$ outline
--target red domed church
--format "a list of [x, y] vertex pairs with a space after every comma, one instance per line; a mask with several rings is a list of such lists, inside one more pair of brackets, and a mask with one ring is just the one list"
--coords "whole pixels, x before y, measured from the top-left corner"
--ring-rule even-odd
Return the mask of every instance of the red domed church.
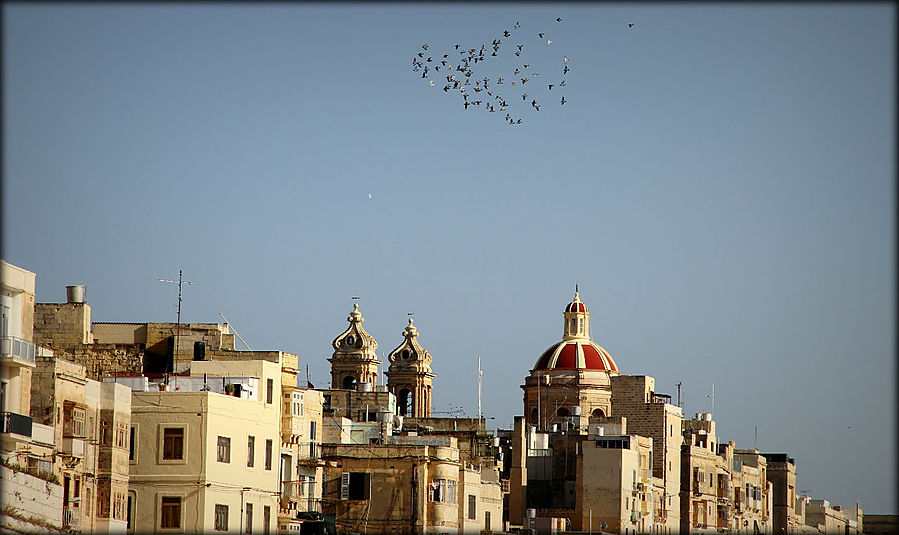
[[592, 341], [588, 307], [580, 300], [576, 290], [573, 301], [567, 305], [563, 313], [564, 322], [562, 340], [554, 344], [541, 354], [522, 387], [524, 391], [524, 406], [527, 423], [535, 426], [540, 430], [549, 430], [553, 424], [571, 421], [571, 416], [579, 417], [579, 426], [586, 426], [589, 416], [609, 416], [611, 412], [611, 376], [620, 374], [614, 359], [604, 348]]

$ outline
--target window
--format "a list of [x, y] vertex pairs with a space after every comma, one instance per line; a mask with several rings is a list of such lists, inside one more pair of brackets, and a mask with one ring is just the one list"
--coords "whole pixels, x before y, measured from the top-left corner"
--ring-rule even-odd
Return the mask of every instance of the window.
[[430, 490], [430, 501], [442, 503], [456, 503], [456, 480], [436, 479], [431, 481]]
[[272, 470], [272, 453], [273, 443], [271, 439], [266, 439], [265, 462], [265, 470]]
[[100, 424], [100, 445], [108, 445], [110, 442], [110, 431], [109, 429], [110, 425], [108, 419], [101, 419]]
[[161, 498], [160, 521], [160, 528], [167, 529], [172, 529], [181, 528], [181, 497], [164, 496]]
[[310, 421], [310, 450], [309, 454], [311, 458], [317, 458], [316, 439], [316, 421]]
[[184, 460], [184, 452], [183, 450], [185, 429], [180, 428], [163, 428], [163, 460]]
[[370, 495], [370, 474], [365, 472], [343, 472], [341, 475], [341, 499], [360, 500], [368, 500]]
[[109, 516], [109, 502], [110, 500], [108, 483], [104, 486], [101, 482], [97, 489], [97, 517], [108, 518]]
[[266, 384], [266, 403], [270, 405], [273, 401], [273, 379], [267, 379]]
[[246, 503], [246, 519], [245, 534], [252, 534], [252, 527], [253, 507], [253, 503]]
[[132, 494], [131, 495], [130, 491], [127, 497], [126, 512], [126, 528], [129, 530], [133, 530], [133, 520], [134, 502]]
[[270, 506], [266, 505], [263, 508], [263, 535], [270, 535], [270, 523], [271, 511]]
[[468, 519], [473, 520], [477, 519], [476, 512], [476, 495], [468, 495]]
[[228, 531], [228, 505], [217, 504], [215, 505], [214, 520], [214, 531]]
[[230, 447], [231, 439], [228, 437], [218, 436], [217, 441], [217, 462], [230, 463]]
[[135, 443], [136, 427], [131, 425], [130, 429], [129, 450], [129, 461], [135, 461], [136, 459]]
[[123, 449], [128, 447], [128, 426], [123, 422], [115, 422], [115, 446]]
[[490, 531], [491, 529], [490, 525], [491, 523], [491, 516], [490, 511], [485, 511], [485, 531]]
[[127, 502], [125, 493], [113, 493], [113, 518], [119, 520], [127, 520]]
[[254, 459], [255, 453], [254, 455], [255, 437], [253, 436], [248, 436], [248, 440], [247, 467], [254, 467]]

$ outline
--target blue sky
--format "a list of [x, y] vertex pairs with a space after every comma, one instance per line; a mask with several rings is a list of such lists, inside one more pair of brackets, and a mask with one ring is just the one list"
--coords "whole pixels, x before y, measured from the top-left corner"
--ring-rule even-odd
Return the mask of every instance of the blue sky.
[[[674, 394], [682, 381], [685, 415], [709, 410], [712, 383], [720, 437], [752, 448], [756, 426], [760, 450], [788, 452], [797, 459], [800, 491], [877, 514], [895, 512], [894, 344], [895, 16], [892, 4], [264, 4], [4, 4], [3, 258], [37, 273], [39, 302], [64, 301], [67, 284], [85, 284], [95, 321], [175, 321], [176, 289], [157, 280], [185, 274], [183, 321], [215, 322], [223, 312], [252, 348], [297, 352], [318, 386], [327, 382], [331, 340], [344, 329], [354, 294], [384, 355], [398, 345], [410, 311], [435, 362], [434, 410], [476, 412], [476, 356], [483, 355], [485, 412], [504, 428], [522, 411], [522, 381], [543, 350], [561, 337], [561, 314], [576, 285], [591, 311], [594, 339], [610, 351], [624, 373], [653, 375], [659, 391]], [[483, 76], [505, 75], [510, 107], [524, 122], [510, 127], [500, 113], [462, 107], [458, 92], [444, 92], [435, 73], [423, 80], [410, 62], [425, 42], [433, 54], [486, 45], [520, 23], [498, 56], [475, 67]], [[519, 88], [510, 87], [511, 69], [526, 60], [540, 75]], [[561, 77], [562, 55], [570, 58], [564, 93], [539, 84]], [[522, 58], [512, 56], [512, 41], [524, 43]], [[526, 104], [540, 97], [540, 112]]]

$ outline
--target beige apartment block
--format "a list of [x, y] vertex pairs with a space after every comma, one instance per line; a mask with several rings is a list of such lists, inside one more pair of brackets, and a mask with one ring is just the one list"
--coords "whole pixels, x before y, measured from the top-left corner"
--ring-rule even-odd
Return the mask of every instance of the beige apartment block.
[[734, 460], [734, 467], [733, 486], [734, 490], [733, 525], [733, 532], [741, 534], [759, 533], [767, 535], [772, 533], [769, 484], [767, 480], [767, 462], [757, 449], [735, 449], [733, 454]]
[[0, 454], [6, 466], [0, 467], [0, 501], [4, 511], [0, 518], [0, 531], [49, 531], [27, 520], [32, 517], [47, 525], [62, 528], [63, 522], [62, 487], [53, 469], [54, 431], [52, 426], [35, 423], [31, 415], [31, 395], [33, 375], [37, 357], [53, 353], [33, 344], [33, 323], [36, 277], [34, 273], [0, 260]]
[[859, 518], [863, 515], [859, 508], [843, 508], [839, 506], [834, 507], [828, 500], [820, 499], [810, 499], [805, 505], [804, 525], [813, 528], [818, 533], [830, 535], [835, 534], [857, 535], [862, 532], [859, 525], [863, 528], [863, 523], [860, 524]]
[[597, 434], [582, 443], [584, 452], [578, 462], [578, 481], [577, 521], [572, 529], [583, 531], [600, 531], [625, 534], [655, 532], [653, 509], [654, 505], [651, 470], [652, 440], [647, 437], [623, 434]]
[[[132, 417], [135, 440], [132, 452], [130, 489], [133, 511], [133, 529], [139, 533], [191, 533], [221, 531], [234, 532], [273, 533], [277, 528], [279, 486], [280, 402], [276, 398], [268, 402], [264, 385], [261, 392], [255, 392], [248, 398], [210, 391], [132, 391]], [[276, 365], [264, 362], [263, 386], [269, 377], [281, 379]], [[229, 376], [236, 377], [241, 371], [229, 369]]]
[[802, 529], [802, 524], [795, 512], [796, 497], [796, 469], [795, 460], [786, 453], [762, 453], [766, 460], [767, 464], [766, 472], [768, 480], [772, 486], [772, 533], [796, 533]]
[[681, 532], [700, 533], [718, 533], [718, 465], [716, 452], [717, 436], [715, 432], [715, 423], [710, 413], [698, 413], [694, 420], [683, 420], [683, 431], [684, 443], [682, 447], [681, 474]]
[[496, 470], [484, 470], [461, 461], [456, 441], [454, 437], [392, 436], [384, 444], [350, 445], [327, 444], [323, 446], [323, 457], [327, 462], [323, 511], [335, 515], [339, 533], [465, 533], [502, 530], [502, 492]]
[[31, 415], [36, 427], [45, 426], [51, 430], [53, 454], [37, 461], [39, 465], [48, 465], [63, 487], [63, 508], [59, 516], [64, 527], [70, 530], [96, 533], [122, 532], [126, 529], [128, 516], [127, 499], [129, 473], [128, 454], [130, 443], [130, 390], [120, 385], [102, 383], [89, 379], [84, 366], [50, 355], [37, 356], [31, 391]]
[[681, 447], [683, 443], [682, 428], [683, 417], [681, 407], [670, 404], [670, 395], [655, 393], [655, 378], [643, 375], [619, 375], [611, 377], [611, 387], [612, 415], [626, 418], [628, 433], [653, 438], [652, 476], [658, 479], [661, 485], [662, 493], [657, 510], [658, 519], [654, 523], [661, 526], [664, 532], [677, 532], [681, 526], [680, 516], [681, 510], [680, 500], [681, 482]]
[[288, 532], [299, 528], [298, 513], [313, 511], [321, 512], [321, 486], [324, 462], [320, 459], [321, 445], [324, 430], [322, 414], [323, 397], [321, 392], [311, 389], [294, 387], [282, 383], [281, 440], [281, 482], [279, 510], [279, 532]]

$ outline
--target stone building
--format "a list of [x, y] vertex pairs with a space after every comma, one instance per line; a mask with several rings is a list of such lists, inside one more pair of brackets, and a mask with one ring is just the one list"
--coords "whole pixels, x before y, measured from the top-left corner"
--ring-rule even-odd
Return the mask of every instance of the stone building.
[[172, 377], [168, 384], [150, 382], [147, 376], [111, 377], [107, 379], [129, 385], [132, 390], [133, 446], [131, 450], [130, 500], [133, 508], [133, 528], [137, 533], [160, 532], [210, 532], [214, 531], [272, 533], [276, 530], [284, 480], [293, 481], [293, 476], [285, 473], [292, 463], [284, 458], [291, 450], [282, 449], [282, 403], [277, 394], [281, 389], [281, 365], [263, 360], [245, 361], [209, 361], [192, 363], [189, 375]]
[[460, 456], [456, 438], [447, 436], [390, 436], [384, 443], [363, 445], [349, 444], [327, 444], [323, 446], [323, 457], [327, 462], [323, 512], [335, 517], [339, 533], [422, 533], [429, 534], [447, 533], [460, 534], [502, 530], [502, 493], [497, 472], [465, 463]]
[[773, 534], [784, 533], [793, 533], [802, 529], [802, 523], [795, 513], [796, 495], [796, 469], [795, 460], [786, 453], [762, 453], [766, 460], [768, 481], [772, 484], [772, 500], [773, 504], [772, 517], [772, 530]]
[[670, 395], [654, 392], [655, 381], [652, 377], [640, 375], [618, 375], [611, 378], [612, 416], [627, 418], [627, 428], [629, 433], [652, 438], [653, 449], [652, 464], [652, 475], [654, 482], [660, 489], [653, 523], [665, 532], [677, 532], [680, 527], [681, 455], [683, 417], [681, 408], [670, 403]]
[[589, 311], [576, 292], [573, 301], [566, 306], [563, 313], [563, 340], [552, 345], [539, 356], [523, 385], [525, 414], [528, 424], [536, 426], [539, 431], [546, 431], [554, 424], [570, 421], [569, 417], [574, 415], [579, 417], [575, 425], [583, 428], [590, 416], [606, 416], [611, 414], [611, 397], [610, 378], [620, 374], [613, 358], [604, 348], [592, 341]]
[[33, 323], [36, 274], [0, 259], [0, 457], [5, 465], [0, 468], [1, 481], [0, 500], [4, 507], [0, 520], [0, 531], [20, 532], [24, 531], [49, 532], [51, 528], [45, 528], [35, 522], [62, 529], [64, 521], [63, 489], [59, 482], [59, 467], [54, 465], [54, 426], [35, 423], [31, 415], [31, 392], [37, 358], [53, 354], [49, 350], [33, 345]]
[[408, 324], [403, 333], [404, 341], [388, 355], [389, 367], [386, 373], [388, 390], [396, 396], [398, 407], [398, 414], [407, 417], [427, 418], [431, 416], [431, 394], [433, 379], [435, 375], [431, 370], [431, 364], [432, 358], [429, 352], [421, 346], [417, 339], [419, 335], [417, 329], [413, 324], [413, 319], [409, 317]]

